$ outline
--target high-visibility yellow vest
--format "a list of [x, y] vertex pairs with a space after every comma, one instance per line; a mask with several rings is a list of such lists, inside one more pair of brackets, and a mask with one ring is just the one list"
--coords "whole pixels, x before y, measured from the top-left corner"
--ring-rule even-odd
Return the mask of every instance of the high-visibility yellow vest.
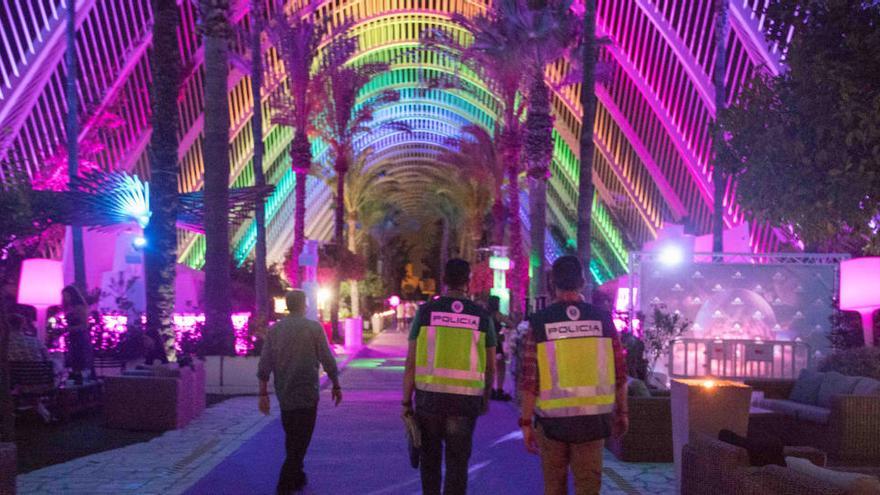
[[539, 378], [539, 393], [536, 403], [536, 414], [541, 417], [552, 418], [601, 415], [613, 412], [615, 401], [615, 370], [612, 340], [600, 320], [589, 318], [592, 308], [584, 303], [570, 304], [548, 306], [542, 318], [534, 318], [537, 323], [533, 326], [536, 341]]
[[415, 385], [418, 390], [472, 396], [481, 396], [485, 389], [485, 368], [486, 364], [485, 333], [480, 331], [480, 316], [463, 313], [432, 311], [428, 317], [430, 324], [421, 327], [417, 340], [417, 347], [415, 359]]

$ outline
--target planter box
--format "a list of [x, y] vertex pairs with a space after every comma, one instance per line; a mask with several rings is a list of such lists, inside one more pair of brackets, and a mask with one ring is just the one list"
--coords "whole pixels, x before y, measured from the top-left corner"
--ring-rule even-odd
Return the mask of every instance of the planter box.
[[[206, 393], [227, 395], [242, 394], [257, 394], [258, 390], [257, 372], [259, 360], [259, 356], [206, 356], [205, 360], [206, 380]], [[269, 392], [274, 392], [274, 380], [269, 381]]]
[[16, 491], [17, 457], [17, 451], [15, 443], [0, 443], [0, 495], [15, 495]]

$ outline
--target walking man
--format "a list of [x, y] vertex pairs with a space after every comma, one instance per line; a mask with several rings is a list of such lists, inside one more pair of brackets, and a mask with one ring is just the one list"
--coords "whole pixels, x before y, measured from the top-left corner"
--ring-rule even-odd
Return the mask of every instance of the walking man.
[[601, 485], [603, 441], [606, 437], [623, 435], [628, 427], [625, 359], [610, 313], [584, 302], [581, 291], [585, 282], [581, 265], [575, 256], [564, 256], [557, 259], [552, 266], [551, 279], [555, 295], [554, 303], [530, 317], [530, 326], [524, 344], [521, 389], [523, 410], [519, 421], [527, 451], [541, 455], [545, 495], [567, 495], [568, 469], [572, 471], [576, 495], [599, 495]]
[[470, 300], [467, 295], [470, 273], [470, 265], [462, 259], [451, 259], [446, 264], [444, 278], [447, 290], [444, 295], [421, 306], [416, 314], [411, 329], [404, 377], [403, 416], [413, 415], [413, 397], [415, 393], [415, 417], [421, 433], [420, 473], [423, 493], [427, 495], [441, 495], [441, 459], [445, 457], [446, 474], [442, 492], [445, 495], [463, 495], [467, 492], [468, 464], [472, 449], [472, 437], [477, 417], [486, 412], [493, 380], [496, 337], [491, 318], [484, 309]]
[[338, 370], [322, 327], [318, 322], [305, 318], [306, 296], [302, 290], [294, 290], [287, 293], [286, 299], [289, 315], [276, 323], [269, 329], [262, 351], [258, 368], [259, 388], [259, 410], [264, 414], [269, 415], [270, 403], [267, 387], [270, 374], [275, 376], [275, 389], [281, 411], [282, 424], [285, 432], [286, 458], [281, 470], [277, 487], [277, 495], [293, 493], [303, 488], [307, 483], [307, 477], [303, 470], [303, 461], [314, 430], [319, 394], [319, 363], [333, 383], [332, 397], [336, 407], [342, 401], [342, 394], [338, 379]]

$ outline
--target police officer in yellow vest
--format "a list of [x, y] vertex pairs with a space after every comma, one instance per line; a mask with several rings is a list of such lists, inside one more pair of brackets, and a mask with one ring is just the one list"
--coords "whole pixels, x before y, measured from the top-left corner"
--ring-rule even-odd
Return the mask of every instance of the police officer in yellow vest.
[[470, 276], [470, 266], [465, 260], [451, 258], [445, 266], [444, 281], [448, 289], [443, 296], [428, 302], [420, 307], [412, 323], [404, 377], [403, 415], [413, 414], [413, 395], [415, 395], [415, 416], [421, 432], [420, 470], [423, 493], [427, 495], [439, 495], [441, 491], [441, 465], [445, 446], [446, 474], [442, 492], [445, 495], [464, 495], [467, 489], [468, 463], [472, 448], [472, 437], [477, 417], [486, 412], [494, 373], [496, 337], [491, 317], [484, 309], [471, 301], [466, 294]]
[[562, 256], [553, 263], [551, 280], [555, 295], [554, 303], [530, 317], [530, 328], [524, 341], [522, 377], [520, 389], [523, 397], [520, 425], [527, 450], [541, 455], [545, 495], [567, 495], [568, 469], [572, 471], [576, 495], [599, 495], [601, 483], [603, 441], [611, 435], [621, 436], [628, 426], [625, 359], [610, 313], [585, 302], [581, 294], [584, 280], [580, 262], [574, 256]]

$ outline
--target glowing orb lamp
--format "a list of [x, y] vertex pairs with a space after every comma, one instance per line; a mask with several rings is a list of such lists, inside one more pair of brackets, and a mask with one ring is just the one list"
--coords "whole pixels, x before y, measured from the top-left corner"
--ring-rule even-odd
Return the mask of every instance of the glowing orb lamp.
[[873, 323], [873, 313], [880, 308], [880, 293], [877, 289], [880, 278], [880, 257], [866, 257], [842, 261], [840, 265], [840, 309], [860, 312], [862, 319], [863, 334], [866, 346], [874, 346]]
[[389, 305], [394, 308], [395, 308], [400, 305], [401, 301], [400, 297], [396, 295], [392, 295], [388, 300]]
[[61, 261], [46, 259], [27, 259], [22, 262], [17, 301], [20, 304], [34, 306], [37, 310], [37, 323], [38, 337], [42, 341], [45, 336], [45, 329], [46, 311], [48, 307], [61, 304], [61, 292], [64, 286], [63, 266]]

